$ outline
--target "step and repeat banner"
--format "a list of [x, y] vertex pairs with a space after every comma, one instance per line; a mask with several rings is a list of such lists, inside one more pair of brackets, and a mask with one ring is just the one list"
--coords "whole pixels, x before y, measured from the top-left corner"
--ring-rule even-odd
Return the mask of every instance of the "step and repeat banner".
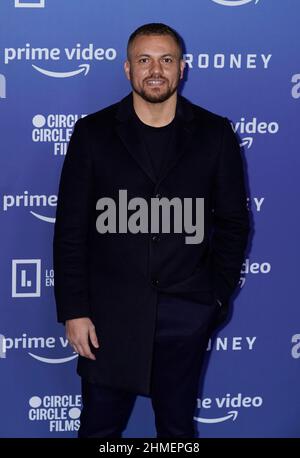
[[[76, 120], [118, 101], [132, 90], [123, 71], [128, 36], [140, 25], [151, 22], [164, 22], [177, 30], [185, 41], [186, 79], [181, 93], [193, 102], [209, 110], [229, 118], [239, 138], [244, 159], [253, 231], [233, 304], [232, 319], [210, 341], [207, 349], [206, 376], [198, 397], [195, 419], [200, 437], [300, 437], [300, 313], [298, 288], [299, 248], [298, 237], [299, 201], [300, 30], [300, 1], [293, 0], [154, 0], [150, 2], [141, 0], [0, 0], [0, 159], [1, 205], [0, 402], [1, 408], [0, 437], [76, 437], [81, 407], [80, 380], [76, 373], [76, 356], [66, 341], [64, 325], [57, 323], [53, 287], [52, 244], [59, 178], [67, 147]], [[124, 437], [155, 437], [154, 417], [149, 397], [138, 396]]]

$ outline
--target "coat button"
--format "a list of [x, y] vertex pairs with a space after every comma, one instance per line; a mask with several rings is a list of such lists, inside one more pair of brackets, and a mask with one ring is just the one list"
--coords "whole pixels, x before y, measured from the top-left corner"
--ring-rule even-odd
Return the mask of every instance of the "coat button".
[[220, 308], [221, 307], [223, 306], [222, 302], [218, 299], [216, 299], [217, 302]]
[[158, 235], [154, 235], [151, 237], [152, 241], [157, 242], [160, 240], [159, 236]]
[[159, 280], [154, 278], [152, 279], [152, 283], [155, 287], [156, 286], [159, 284]]

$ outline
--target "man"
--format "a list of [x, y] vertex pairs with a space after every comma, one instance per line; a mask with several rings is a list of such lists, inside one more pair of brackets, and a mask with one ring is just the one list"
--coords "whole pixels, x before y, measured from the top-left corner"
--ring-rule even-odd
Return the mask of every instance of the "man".
[[[77, 371], [82, 378], [83, 407], [79, 437], [120, 437], [125, 428], [137, 395], [151, 396], [158, 437], [196, 437], [193, 418], [202, 363], [210, 333], [228, 316], [229, 300], [238, 283], [249, 232], [249, 223], [242, 163], [239, 147], [228, 120], [191, 103], [177, 93], [184, 71], [181, 40], [177, 32], [163, 24], [155, 23], [141, 26], [129, 38], [124, 69], [133, 91], [119, 102], [76, 122], [63, 167], [60, 182], [54, 240], [55, 292], [59, 322], [65, 322], [67, 339], [79, 355]], [[199, 222], [201, 213], [202, 237], [188, 242], [185, 233], [195, 219]], [[164, 231], [160, 226], [157, 202], [161, 204]], [[149, 205], [151, 227], [145, 210], [145, 203]], [[178, 208], [186, 226], [183, 231], [179, 216]], [[191, 199], [197, 200], [198, 210], [193, 207]]]

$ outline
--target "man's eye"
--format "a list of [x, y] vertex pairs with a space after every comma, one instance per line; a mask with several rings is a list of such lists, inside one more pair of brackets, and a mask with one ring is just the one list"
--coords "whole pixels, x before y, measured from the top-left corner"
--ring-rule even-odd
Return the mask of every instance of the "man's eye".
[[164, 58], [164, 61], [167, 63], [171, 63], [172, 62], [172, 58]]
[[139, 61], [139, 62], [144, 63], [146, 63], [148, 60], [148, 58], [141, 58]]

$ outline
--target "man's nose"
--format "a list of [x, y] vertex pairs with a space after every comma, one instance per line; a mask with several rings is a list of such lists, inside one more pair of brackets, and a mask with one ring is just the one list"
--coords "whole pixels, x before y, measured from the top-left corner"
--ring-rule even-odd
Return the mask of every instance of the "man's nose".
[[152, 73], [157, 75], [162, 73], [162, 69], [161, 62], [158, 60], [153, 60], [151, 68], [151, 71]]

